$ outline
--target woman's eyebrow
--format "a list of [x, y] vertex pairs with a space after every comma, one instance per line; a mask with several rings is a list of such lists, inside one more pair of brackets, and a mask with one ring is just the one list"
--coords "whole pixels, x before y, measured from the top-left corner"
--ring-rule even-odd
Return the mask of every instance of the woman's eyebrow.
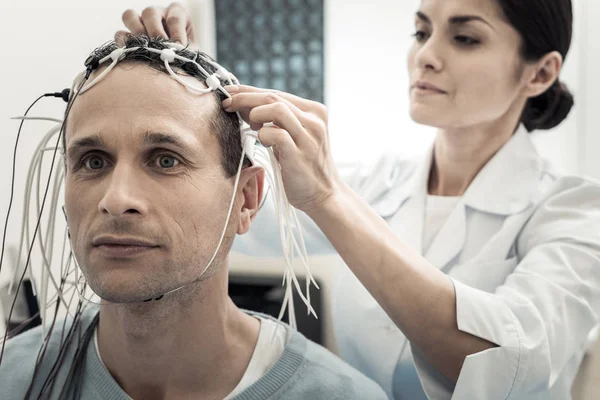
[[[455, 25], [462, 25], [474, 21], [478, 21], [484, 23], [494, 29], [491, 24], [482, 17], [477, 15], [457, 15], [449, 18], [450, 24]], [[431, 24], [431, 20], [426, 14], [421, 11], [417, 11], [416, 15], [419, 19], [426, 23]]]

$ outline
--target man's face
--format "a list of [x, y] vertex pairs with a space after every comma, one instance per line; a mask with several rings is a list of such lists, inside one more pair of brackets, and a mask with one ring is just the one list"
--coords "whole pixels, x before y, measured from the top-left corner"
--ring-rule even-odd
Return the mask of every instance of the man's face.
[[[66, 135], [66, 167], [65, 202], [73, 249], [82, 270], [90, 286], [101, 298], [113, 302], [133, 302], [155, 297], [198, 278], [211, 258], [220, 238], [233, 188], [233, 180], [226, 177], [220, 161], [221, 150], [217, 138], [210, 130], [209, 120], [218, 105], [214, 96], [193, 94], [168, 75], [143, 65], [123, 64], [115, 68], [99, 83], [76, 100], [69, 116]], [[235, 233], [236, 218], [234, 213], [218, 257], [212, 265], [217, 266], [228, 252]], [[192, 78], [183, 77], [196, 85], [200, 84]], [[204, 276], [209, 276], [215, 271], [212, 267]]]

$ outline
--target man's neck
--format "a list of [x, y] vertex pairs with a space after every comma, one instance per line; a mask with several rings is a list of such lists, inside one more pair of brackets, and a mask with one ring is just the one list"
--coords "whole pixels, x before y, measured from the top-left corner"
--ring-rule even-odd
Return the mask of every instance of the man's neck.
[[223, 268], [210, 278], [157, 301], [119, 305], [109, 304], [101, 306], [98, 333], [98, 346], [103, 361], [109, 371], [124, 390], [133, 398], [156, 399], [202, 399], [223, 398], [230, 393], [241, 379], [248, 365], [256, 345], [261, 322], [238, 309], [227, 295], [227, 269]]

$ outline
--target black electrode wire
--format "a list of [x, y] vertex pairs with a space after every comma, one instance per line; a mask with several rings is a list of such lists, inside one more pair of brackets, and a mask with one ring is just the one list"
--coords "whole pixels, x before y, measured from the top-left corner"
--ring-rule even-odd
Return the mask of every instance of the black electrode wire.
[[[16, 336], [22, 332], [28, 325], [30, 323], [36, 319], [37, 318], [41, 316], [41, 311], [37, 311], [37, 312], [27, 319], [9, 331], [8, 335], [8, 339], [10, 339]], [[66, 281], [67, 274], [62, 278], [60, 288], [63, 288]], [[73, 292], [72, 294], [73, 296], [76, 292], [74, 291], [74, 287], [72, 287]], [[61, 343], [63, 339], [61, 337]]]
[[[79, 302], [71, 327], [63, 343], [64, 334], [67, 318], [63, 321], [63, 325], [61, 333], [61, 341], [60, 350], [48, 376], [42, 387], [42, 390], [38, 399], [41, 398], [43, 391], [46, 386], [49, 379], [54, 377], [57, 365], [62, 363], [63, 354], [65, 347], [65, 342], [68, 346], [68, 343], [72, 334], [72, 330], [78, 326], [81, 308], [82, 304]], [[25, 399], [29, 398], [34, 385], [34, 383], [44, 358], [56, 321], [58, 315], [58, 311], [60, 307], [60, 301], [57, 301], [56, 304], [52, 323], [37, 356], [36, 365]], [[69, 274], [67, 273], [61, 277], [61, 281], [60, 290], [62, 290]], [[71, 294], [74, 295], [75, 291]]]
[[[64, 319], [61, 334], [60, 349], [52, 367], [42, 386], [38, 399], [49, 398], [53, 391], [56, 382], [55, 378], [63, 364], [64, 358], [67, 349], [71, 343], [73, 334], [75, 330], [80, 328], [81, 317], [82, 313], [86, 306], [83, 303], [83, 301], [79, 300], [74, 317], [66, 337], [64, 335], [66, 327], [67, 318]], [[36, 363], [36, 371], [32, 378], [30, 386], [26, 394], [26, 399], [28, 399], [31, 393], [37, 372], [45, 354], [41, 354], [41, 360], [40, 358], [40, 354], [38, 354], [38, 360]], [[68, 268], [61, 280], [61, 289], [64, 284], [69, 274]], [[55, 315], [52, 323], [54, 326], [55, 323], [60, 302], [57, 302]], [[48, 391], [47, 397], [43, 397], [46, 391]], [[73, 298], [76, 292], [74, 291], [71, 298]], [[81, 342], [81, 338], [79, 336], [79, 342]], [[53, 326], [50, 330], [50, 333], [53, 329]], [[40, 349], [40, 353], [42, 353], [42, 349]], [[58, 397], [62, 399], [64, 397]], [[79, 351], [80, 344], [78, 348]]]
[[[10, 321], [22, 283], [27, 272], [31, 257], [32, 252], [39, 229], [49, 189], [59, 144], [65, 129], [65, 123], [74, 102], [77, 97], [79, 92], [89, 77], [90, 73], [87, 73], [78, 88], [73, 99], [69, 104], [61, 127], [54, 150], [48, 179], [41, 207], [33, 236], [32, 242], [29, 248], [28, 254], [22, 275], [16, 289], [15, 297], [14, 297], [7, 320]], [[13, 163], [13, 177], [12, 175], [13, 184], [11, 190], [11, 204], [13, 199], [14, 189], [14, 178], [16, 166], [16, 158], [17, 142], [15, 148]], [[6, 329], [0, 352], [0, 365], [1, 365], [3, 357], [8, 334], [8, 329]], [[27, 110], [26, 114], [41, 98], [46, 96], [46, 94], [39, 97]], [[5, 239], [8, 221], [8, 217], [5, 225], [4, 238]], [[19, 130], [19, 135], [24, 122], [22, 120]], [[2, 253], [3, 255], [5, 245], [3, 241]], [[17, 136], [17, 141], [18, 141], [19, 136]], [[10, 213], [10, 206], [9, 211], [8, 216]]]

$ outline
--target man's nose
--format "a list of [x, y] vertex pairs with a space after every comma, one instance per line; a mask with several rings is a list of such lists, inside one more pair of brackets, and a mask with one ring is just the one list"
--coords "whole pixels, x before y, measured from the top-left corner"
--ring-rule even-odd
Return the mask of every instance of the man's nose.
[[99, 212], [115, 217], [118, 217], [127, 214], [146, 214], [148, 210], [147, 197], [148, 194], [142, 186], [140, 178], [132, 166], [115, 166], [109, 180], [108, 185], [103, 197], [99, 203]]

